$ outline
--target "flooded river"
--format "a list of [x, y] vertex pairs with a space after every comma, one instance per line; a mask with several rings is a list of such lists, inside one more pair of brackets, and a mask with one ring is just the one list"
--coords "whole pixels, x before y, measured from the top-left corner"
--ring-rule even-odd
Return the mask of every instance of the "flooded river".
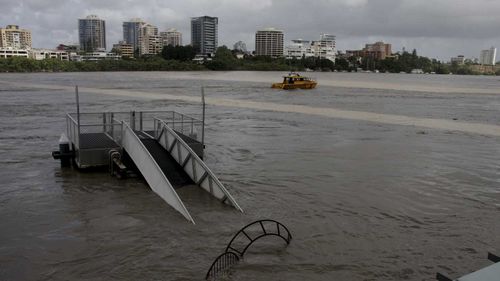
[[[490, 264], [485, 258], [488, 251], [500, 253], [500, 78], [428, 75], [314, 73], [320, 86], [312, 91], [282, 91], [270, 89], [270, 83], [280, 81], [280, 72], [142, 72], [138, 73], [86, 73], [0, 74], [0, 280], [202, 280], [214, 258], [222, 253], [233, 234], [243, 226], [255, 220], [268, 218], [280, 221], [290, 229], [294, 238], [288, 247], [276, 237], [266, 237], [254, 244], [239, 264], [231, 270], [230, 280], [432, 280], [438, 271], [455, 278]], [[194, 226], [163, 201], [140, 179], [117, 180], [105, 172], [95, 173], [64, 169], [50, 156], [65, 128], [65, 113], [76, 111], [73, 87], [80, 85], [81, 110], [89, 112], [141, 110], [170, 110], [200, 116], [200, 86], [207, 86], [206, 163], [227, 187], [244, 210], [243, 214], [224, 206], [198, 189], [180, 189], [179, 194], [196, 222]]]

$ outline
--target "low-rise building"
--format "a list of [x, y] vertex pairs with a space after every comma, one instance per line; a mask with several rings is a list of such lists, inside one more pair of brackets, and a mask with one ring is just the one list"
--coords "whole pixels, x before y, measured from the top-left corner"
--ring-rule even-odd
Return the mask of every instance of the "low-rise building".
[[133, 45], [125, 42], [126, 41], [121, 41], [117, 44], [114, 44], [113, 47], [113, 51], [119, 54], [123, 57], [130, 57], [128, 58], [134, 57], [134, 54]]
[[63, 60], [67, 61], [69, 60], [69, 56], [68, 52], [59, 50], [39, 49], [33, 49], [29, 51], [29, 57], [36, 60], [53, 59]]
[[291, 59], [293, 58], [300, 59], [304, 57], [309, 57], [314, 56], [313, 51], [312, 53], [311, 45], [310, 41], [306, 40], [298, 39], [294, 39], [296, 40], [292, 40], [290, 45], [288, 45], [285, 49], [285, 55], [287, 59]]
[[57, 50], [69, 52], [76, 52], [74, 53], [80, 52], [80, 45], [78, 44], [59, 44], [56, 48]]
[[320, 40], [314, 41], [312, 41], [311, 46], [312, 51], [315, 57], [319, 57], [321, 59], [327, 59], [333, 62], [335, 62], [336, 54], [336, 38], [334, 35], [328, 34], [321, 34], [320, 36]]
[[379, 60], [383, 60], [387, 58], [392, 56], [392, 46], [391, 44], [387, 44], [383, 42], [377, 42], [373, 44], [367, 44], [364, 46], [366, 47], [361, 50], [350, 50], [346, 51], [347, 54], [351, 56], [360, 57], [366, 57], [375, 59]]
[[90, 52], [92, 53], [87, 53], [83, 55], [81, 55], [71, 56], [71, 60], [78, 61], [91, 61], [112, 60], [121, 60], [122, 56], [114, 53], [102, 52]]
[[292, 43], [286, 47], [285, 52], [286, 58], [290, 59], [292, 58], [301, 59], [299, 58], [316, 57], [322, 59], [328, 59], [335, 63], [336, 53], [336, 47], [335, 36], [327, 34], [322, 34], [319, 40], [312, 41], [312, 42], [305, 40], [300, 39], [292, 40]]
[[0, 58], [20, 57], [23, 57], [28, 58], [29, 56], [28, 50], [24, 49], [5, 48], [0, 48]]
[[456, 57], [452, 57], [450, 60], [450, 61], [452, 64], [463, 65], [465, 62], [465, 57], [463, 55], [459, 55]]

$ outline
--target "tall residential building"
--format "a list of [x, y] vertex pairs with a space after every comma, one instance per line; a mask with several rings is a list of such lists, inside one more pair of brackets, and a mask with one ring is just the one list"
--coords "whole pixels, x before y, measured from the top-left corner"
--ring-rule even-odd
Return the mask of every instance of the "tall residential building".
[[32, 45], [32, 40], [31, 31], [24, 29], [20, 29], [18, 25], [7, 25], [6, 28], [0, 28], [0, 48], [26, 49], [31, 49]]
[[196, 48], [198, 53], [205, 56], [214, 54], [218, 46], [218, 17], [203, 16], [199, 17], [191, 18], [191, 42], [192, 46]]
[[170, 29], [165, 32], [161, 32], [160, 35], [162, 42], [163, 46], [169, 46], [167, 45], [176, 46], [182, 46], [182, 33], [173, 28], [171, 29]]
[[99, 18], [95, 15], [91, 15], [83, 19], [78, 19], [79, 31], [79, 37], [80, 49], [87, 52], [90, 52], [98, 50], [106, 50], [106, 38], [105, 21]]
[[265, 28], [267, 29], [258, 30], [255, 35], [255, 51], [256, 55], [261, 56], [280, 57], [284, 55], [283, 48], [284, 36], [282, 30], [278, 30], [274, 28]]
[[127, 22], [123, 22], [122, 26], [123, 28], [123, 41], [125, 41], [125, 43], [131, 44], [134, 51], [139, 48], [139, 39], [141, 27], [146, 24], [142, 19], [138, 18], [134, 18]]
[[482, 50], [480, 54], [479, 63], [482, 65], [495, 65], [496, 63], [496, 55], [497, 49], [494, 47], [489, 48], [491, 49], [486, 50]]
[[163, 47], [162, 41], [159, 35], [157, 27], [150, 24], [144, 24], [141, 28], [139, 34], [139, 43], [138, 47], [139, 49], [139, 53], [141, 56], [146, 55], [155, 55], [161, 52]]

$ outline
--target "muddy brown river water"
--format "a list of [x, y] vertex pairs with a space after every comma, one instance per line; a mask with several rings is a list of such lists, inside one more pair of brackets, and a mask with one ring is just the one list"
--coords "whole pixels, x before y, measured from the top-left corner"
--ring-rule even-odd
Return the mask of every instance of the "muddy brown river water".
[[[490, 264], [485, 258], [488, 251], [500, 253], [500, 83], [499, 77], [379, 74], [314, 73], [320, 86], [312, 91], [281, 91], [268, 88], [283, 73], [269, 72], [143, 72], [139, 73], [82, 73], [0, 74], [0, 280], [202, 280], [213, 259], [222, 252], [234, 233], [247, 223], [266, 218], [278, 220], [290, 229], [294, 237], [289, 247], [273, 236], [254, 243], [241, 262], [231, 270], [228, 280], [433, 280], [437, 271], [456, 278]], [[224, 206], [197, 188], [180, 189], [179, 193], [197, 224], [192, 225], [165, 203], [140, 179], [117, 180], [106, 173], [81, 172], [62, 168], [49, 154], [57, 148], [58, 138], [65, 128], [65, 113], [75, 111], [75, 100], [72, 86], [80, 85], [82, 111], [174, 110], [197, 116], [201, 113], [199, 98], [201, 86], [212, 86], [207, 91], [206, 162], [230, 191], [244, 210], [243, 214]]]

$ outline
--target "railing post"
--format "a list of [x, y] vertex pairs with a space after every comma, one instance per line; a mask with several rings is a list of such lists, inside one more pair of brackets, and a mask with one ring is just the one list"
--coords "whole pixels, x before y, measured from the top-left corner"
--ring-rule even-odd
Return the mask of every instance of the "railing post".
[[107, 125], [106, 127], [107, 122], [106, 117], [106, 113], [104, 112], [102, 113], [103, 125], [103, 132], [107, 132], [107, 127], [106, 129]]
[[79, 149], [80, 145], [80, 111], [79, 98], [79, 94], [78, 85], [76, 85], [75, 88], [76, 99], [77, 107], [77, 134], [78, 132], [77, 141], [77, 146]]
[[124, 126], [124, 122], [122, 119], [121, 124], [121, 132], [120, 141], [120, 145], [123, 149], [123, 142]]
[[202, 159], [204, 155], [204, 150], [205, 144], [204, 146], [205, 133], [204, 135], [205, 127], [205, 91], [203, 86], [201, 87], [202, 105], [202, 130], [201, 134], [202, 134], [201, 138], [202, 148]]
[[184, 116], [185, 115], [181, 114], [181, 133], [184, 134]]
[[141, 112], [143, 111], [139, 112], [140, 126], [139, 124], [140, 128], [140, 131], [144, 130], [143, 129], [143, 112]]
[[135, 130], [135, 111], [131, 111], [130, 124], [132, 130]]
[[110, 128], [111, 135], [113, 138], [114, 140], [114, 115], [111, 111], [110, 116], [111, 130]]

